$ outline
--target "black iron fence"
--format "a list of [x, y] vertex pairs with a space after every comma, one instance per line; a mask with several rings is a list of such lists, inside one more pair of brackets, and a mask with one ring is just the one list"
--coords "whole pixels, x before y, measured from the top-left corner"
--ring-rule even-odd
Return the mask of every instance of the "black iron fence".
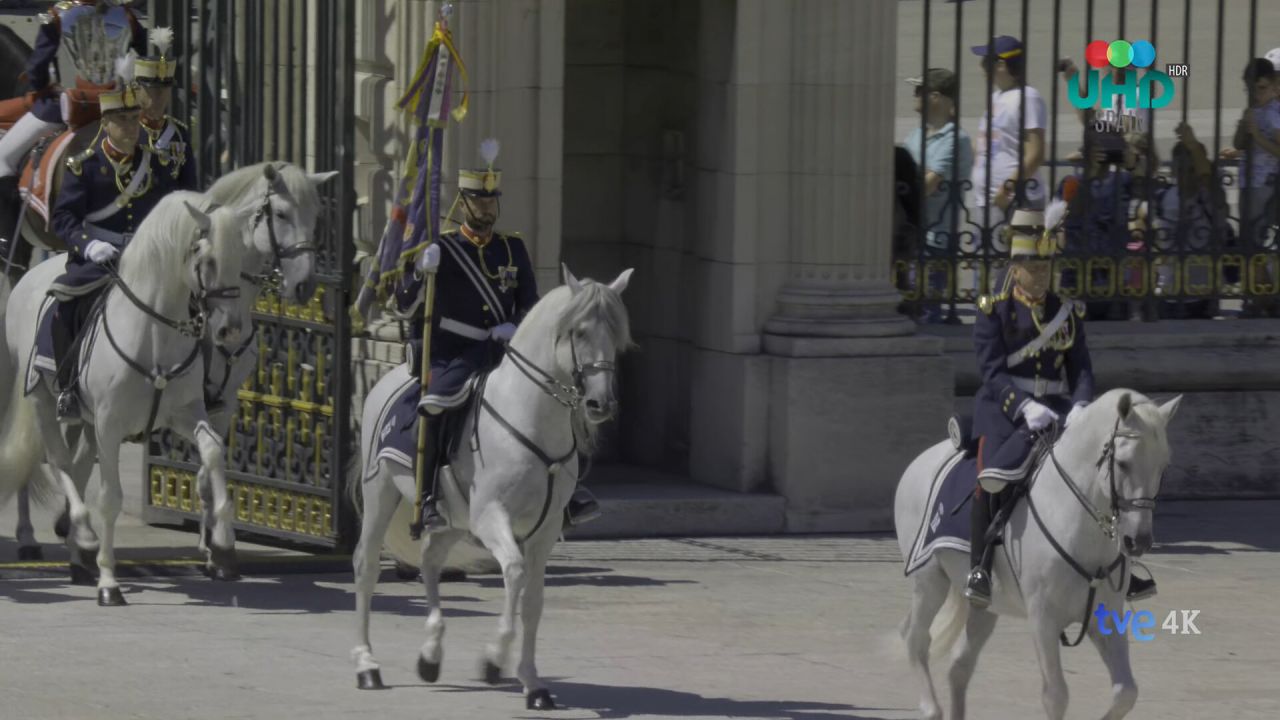
[[[349, 308], [353, 241], [354, 63], [355, 1], [164, 0], [150, 3], [155, 25], [173, 27], [180, 61], [174, 114], [187, 123], [205, 185], [232, 169], [265, 160], [290, 160], [312, 171], [339, 170], [339, 175], [321, 188], [325, 208], [316, 228], [320, 287], [311, 303], [301, 307], [266, 292], [256, 306], [258, 368], [238, 394], [239, 405], [228, 441], [228, 476], [235, 496], [237, 527], [310, 544], [345, 545], [352, 541], [353, 518], [345, 500], [343, 469], [352, 452], [350, 414], [351, 376]], [[167, 432], [155, 434], [146, 460], [149, 483], [147, 518], [154, 520], [195, 519], [200, 509], [195, 479], [200, 460], [195, 449]]]
[[[1226, 0], [1111, 1], [1015, 0], [976, 2], [922, 1], [919, 63], [899, 73], [918, 76], [919, 132], [899, 142], [899, 230], [895, 242], [895, 277], [910, 309], [926, 321], [959, 322], [979, 294], [1000, 290], [1009, 248], [1003, 234], [1015, 208], [1041, 209], [1057, 198], [1067, 202], [1062, 253], [1056, 262], [1055, 285], [1059, 293], [1086, 301], [1094, 319], [1276, 315], [1280, 302], [1280, 262], [1277, 255], [1277, 176], [1280, 166], [1280, 73], [1280, 68], [1261, 58], [1271, 49], [1255, 37], [1261, 19], [1276, 20], [1277, 9], [1253, 0], [1233, 1], [1228, 21]], [[1076, 89], [1081, 98], [1096, 90], [1096, 103], [1077, 111], [1067, 86], [1088, 79]], [[1192, 106], [1192, 90], [1203, 103], [1212, 87], [1212, 114]], [[1126, 82], [1137, 83], [1134, 94], [1107, 94]], [[979, 58], [973, 46], [993, 46], [995, 57]], [[1143, 57], [1139, 39], [1158, 49], [1154, 58]], [[984, 118], [971, 127], [962, 127], [966, 111]], [[1105, 42], [1101, 58], [1089, 43]], [[1141, 91], [1152, 83], [1149, 108]], [[931, 68], [950, 69], [951, 75], [926, 72]], [[982, 65], [976, 88], [971, 76]]]

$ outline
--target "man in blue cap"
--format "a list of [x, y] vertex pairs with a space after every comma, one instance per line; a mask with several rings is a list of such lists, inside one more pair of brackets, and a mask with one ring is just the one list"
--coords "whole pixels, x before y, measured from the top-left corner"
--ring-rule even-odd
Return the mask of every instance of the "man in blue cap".
[[[1012, 211], [1016, 199], [1027, 209], [1044, 209], [1046, 189], [1038, 174], [1045, 157], [1046, 104], [1036, 89], [1025, 84], [1025, 58], [1023, 44], [1014, 37], [1003, 35], [994, 38], [990, 44], [972, 47], [972, 51], [982, 58], [982, 66], [993, 88], [990, 115], [984, 113], [977, 136], [977, 152], [974, 160], [972, 176], [977, 217], [984, 217], [984, 208], [990, 207], [990, 223], [993, 227], [1003, 222]], [[992, 240], [999, 244], [1004, 243], [996, 233]], [[995, 249], [1007, 252], [1007, 244]]]

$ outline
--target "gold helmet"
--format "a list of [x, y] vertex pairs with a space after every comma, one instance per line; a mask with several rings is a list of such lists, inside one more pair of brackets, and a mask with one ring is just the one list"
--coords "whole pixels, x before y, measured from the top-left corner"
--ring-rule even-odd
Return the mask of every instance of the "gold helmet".
[[157, 54], [135, 60], [135, 79], [139, 84], [157, 86], [173, 86], [176, 67], [176, 61], [168, 55], [174, 38], [172, 28], [158, 27], [148, 31], [148, 39], [155, 49]]
[[481, 169], [465, 170], [459, 170], [459, 189], [462, 194], [473, 197], [495, 197], [501, 195], [500, 188], [501, 172], [494, 169], [494, 163], [500, 148], [498, 140], [490, 138], [482, 142], [480, 148], [480, 154], [485, 163], [485, 167]]

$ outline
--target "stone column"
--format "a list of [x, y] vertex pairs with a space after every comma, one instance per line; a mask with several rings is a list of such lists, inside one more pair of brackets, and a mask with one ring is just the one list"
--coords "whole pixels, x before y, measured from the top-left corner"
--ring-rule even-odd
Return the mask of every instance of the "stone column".
[[790, 144], [791, 168], [787, 279], [777, 297], [777, 309], [764, 325], [763, 350], [771, 357], [769, 435], [769, 470], [775, 489], [787, 498], [787, 528], [796, 532], [884, 530], [892, 528], [892, 501], [898, 478], [914, 456], [945, 436], [945, 419], [952, 405], [953, 371], [938, 339], [917, 336], [912, 322], [894, 312], [899, 297], [890, 282], [893, 122], [897, 4], [870, 0], [807, 0], [791, 4]]

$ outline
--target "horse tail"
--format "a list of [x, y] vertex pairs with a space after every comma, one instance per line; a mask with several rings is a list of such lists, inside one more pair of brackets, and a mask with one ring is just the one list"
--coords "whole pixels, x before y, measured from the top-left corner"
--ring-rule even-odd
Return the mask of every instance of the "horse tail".
[[970, 605], [959, 590], [950, 587], [943, 605], [934, 619], [930, 629], [931, 638], [930, 647], [930, 665], [936, 665], [946, 658], [952, 647], [959, 638], [967, 623]]
[[[39, 458], [39, 451], [43, 446], [39, 436], [36, 411], [32, 402], [22, 394], [22, 387], [15, 381], [3, 410], [3, 419], [0, 423], [0, 506], [4, 505], [12, 494], [16, 494], [31, 479]], [[30, 495], [39, 505], [47, 505], [57, 494], [57, 490], [49, 485], [42, 475], [30, 484]]]

